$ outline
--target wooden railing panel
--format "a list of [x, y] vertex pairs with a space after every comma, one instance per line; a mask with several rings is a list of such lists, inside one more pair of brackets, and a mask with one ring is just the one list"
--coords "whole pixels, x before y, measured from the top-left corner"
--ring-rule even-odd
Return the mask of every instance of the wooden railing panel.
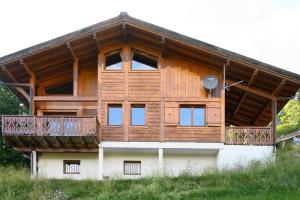
[[226, 140], [225, 143], [227, 144], [240, 145], [272, 145], [272, 132], [270, 127], [226, 127], [226, 137], [225, 135]]
[[3, 116], [3, 135], [29, 135], [52, 136], [97, 136], [97, 122], [96, 118], [92, 117], [73, 117], [51, 116]]

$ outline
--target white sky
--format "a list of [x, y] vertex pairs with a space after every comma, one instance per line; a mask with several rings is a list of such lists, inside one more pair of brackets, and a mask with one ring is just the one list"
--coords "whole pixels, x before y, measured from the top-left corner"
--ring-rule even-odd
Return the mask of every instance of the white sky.
[[36, 0], [2, 0], [0, 4], [0, 57], [36, 44], [116, 16], [122, 11], [126, 11], [130, 15], [140, 19], [212, 44], [300, 74], [300, 0], [233, 0], [220, 1], [210, 0], [206, 1], [194, 0], [175, 1], [153, 0], [122, 1], [110, 0], [102, 1], [98, 0], [94, 1], [90, 0], [81, 1], [69, 0], [50, 0], [46, 1]]

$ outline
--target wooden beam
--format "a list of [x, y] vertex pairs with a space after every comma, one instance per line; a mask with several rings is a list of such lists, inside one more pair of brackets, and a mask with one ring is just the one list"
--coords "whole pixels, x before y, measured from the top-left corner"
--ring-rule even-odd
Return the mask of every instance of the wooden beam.
[[[232, 116], [234, 116], [239, 112], [237, 111], [241, 108], [240, 107], [244, 101], [247, 95], [247, 92], [245, 91], [240, 99], [238, 103], [233, 111]], [[249, 80], [247, 85], [250, 86], [252, 85], [258, 73], [258, 69], [255, 69], [252, 74]]]
[[[13, 83], [19, 83], [12, 73], [6, 68], [8, 67], [2, 66], [2, 70], [6, 72], [7, 76], [10, 78]], [[20, 87], [15, 87], [16, 90], [24, 96], [29, 103], [31, 102], [29, 94], [22, 88]]]
[[70, 42], [67, 42], [67, 48], [69, 49], [71, 57], [72, 57], [73, 62], [75, 62], [77, 59], [77, 57], [72, 47]]
[[[98, 152], [98, 148], [99, 149], [95, 144], [95, 147], [83, 148], [77, 148], [79, 147], [73, 148], [47, 148], [37, 147], [36, 146], [35, 151], [40, 152], [88, 152]], [[29, 152], [32, 150], [29, 148], [25, 148], [15, 147], [13, 148], [17, 151], [24, 152]]]
[[122, 37], [124, 42], [127, 43], [128, 39], [127, 28], [125, 23], [123, 23], [122, 26]]
[[30, 77], [34, 76], [34, 74], [30, 69], [26, 62], [22, 59], [21, 58], [20, 63], [24, 68], [28, 75]]
[[[258, 89], [251, 87], [250, 87], [244, 84], [236, 84], [234, 83], [236, 83], [235, 81], [229, 80], [227, 78], [226, 83], [230, 84], [234, 87], [235, 87], [242, 90], [259, 96], [269, 99], [275, 99], [276, 97], [270, 93], [266, 91], [260, 90], [262, 89]], [[233, 83], [236, 85], [232, 85]]]
[[166, 40], [165, 37], [161, 37], [161, 57], [164, 57], [165, 55], [166, 44]]
[[[256, 120], [252, 123], [255, 125], [257, 124], [262, 116], [266, 111], [269, 106], [271, 105], [271, 101], [267, 101], [269, 102], [264, 106], [263, 110], [259, 113], [255, 119]], [[286, 81], [285, 79], [282, 79], [278, 85], [274, 90], [272, 93], [273, 96], [276, 96], [282, 88], [285, 85]], [[277, 109], [276, 107], [276, 111], [277, 113]]]
[[275, 97], [280, 91], [285, 84], [286, 84], [286, 80], [284, 79], [283, 78], [277, 86], [272, 93]]
[[273, 139], [272, 137], [273, 141], [273, 145], [276, 145], [276, 139], [277, 135], [276, 126], [276, 122], [277, 116], [276, 118], [277, 112], [277, 101], [278, 100], [274, 99], [272, 101], [272, 131], [273, 135], [272, 133]]
[[248, 82], [248, 86], [251, 86], [255, 80], [256, 77], [258, 73], [258, 69], [255, 69], [252, 74]]
[[263, 109], [261, 111], [257, 116], [255, 119], [255, 122], [254, 120], [253, 125], [256, 125], [259, 121], [260, 119], [266, 111], [270, 105], [271, 103], [269, 100], [265, 105]]
[[97, 51], [98, 55], [100, 52], [100, 48], [101, 48], [99, 44], [97, 35], [95, 32], [93, 35], [93, 39], [95, 40], [98, 52]]
[[78, 96], [78, 77], [79, 65], [78, 60], [77, 58], [73, 64], [73, 96]]

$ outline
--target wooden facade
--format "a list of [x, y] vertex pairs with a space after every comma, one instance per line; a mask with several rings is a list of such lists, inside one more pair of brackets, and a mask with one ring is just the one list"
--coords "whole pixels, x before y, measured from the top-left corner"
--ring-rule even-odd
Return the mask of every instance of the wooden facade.
[[[90, 126], [97, 127], [90, 136], [75, 131], [69, 136], [62, 129], [60, 134], [39, 132], [31, 130], [26, 133], [16, 132], [9, 123], [12, 118], [4, 117], [3, 122], [4, 126], [3, 133], [13, 146], [22, 151], [28, 151], [32, 148], [36, 148], [40, 151], [47, 150], [64, 149], [69, 152], [78, 149], [96, 151], [98, 142], [105, 141], [142, 142], [210, 142], [234, 144], [272, 145], [275, 138], [275, 129], [265, 128], [271, 121], [275, 121], [275, 115], [285, 104], [288, 100], [281, 97], [291, 97], [300, 86], [300, 80], [299, 76], [286, 71], [280, 74], [280, 69], [222, 49], [217, 50], [214, 46], [206, 44], [133, 18], [126, 15], [122, 15], [118, 17], [70, 34], [21, 52], [0, 59], [0, 63], [3, 69], [0, 77], [3, 82], [16, 84], [12, 89], [25, 104], [30, 104], [32, 115], [37, 116], [44, 120], [60, 116], [77, 123], [75, 119], [79, 118], [84, 120], [95, 119], [96, 123]], [[205, 125], [201, 127], [185, 127], [179, 126], [179, 108], [183, 105], [195, 105], [202, 106], [205, 110]], [[132, 51], [138, 51], [152, 56], [158, 61], [158, 70], [131, 70]], [[145, 105], [145, 126], [130, 126], [130, 111], [131, 105], [141, 104]], [[117, 50], [122, 54], [122, 70], [105, 70], [105, 58], [107, 54]], [[108, 105], [122, 105], [122, 126], [108, 126]], [[213, 90], [212, 97], [208, 97], [208, 92], [203, 85], [203, 77], [208, 75], [215, 75], [219, 81], [217, 88]], [[233, 84], [240, 80], [244, 82], [232, 86], [229, 91], [225, 91], [224, 83]], [[70, 137], [69, 145], [59, 141], [66, 135]], [[30, 88], [16, 86], [21, 83], [30, 83]], [[232, 125], [237, 126], [246, 126], [249, 128], [225, 128]], [[51, 142], [46, 136], [55, 136], [55, 141]], [[43, 137], [43, 142], [36, 141], [35, 137]], [[59, 122], [59, 128], [65, 127], [65, 122]], [[43, 124], [51, 127], [51, 121]], [[34, 122], [31, 129], [38, 127]], [[29, 117], [25, 121], [31, 121], [33, 117]], [[41, 142], [45, 145], [36, 145]]]

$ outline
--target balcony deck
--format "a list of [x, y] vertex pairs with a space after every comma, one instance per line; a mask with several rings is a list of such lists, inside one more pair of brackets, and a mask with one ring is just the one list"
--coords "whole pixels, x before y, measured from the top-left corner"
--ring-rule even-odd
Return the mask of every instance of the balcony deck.
[[6, 141], [12, 145], [17, 150], [25, 152], [34, 149], [37, 151], [58, 151], [67, 152], [78, 151], [85, 152], [98, 151], [99, 138], [98, 129], [98, 123], [95, 117], [81, 117], [47, 116], [2, 116], [2, 134]]

